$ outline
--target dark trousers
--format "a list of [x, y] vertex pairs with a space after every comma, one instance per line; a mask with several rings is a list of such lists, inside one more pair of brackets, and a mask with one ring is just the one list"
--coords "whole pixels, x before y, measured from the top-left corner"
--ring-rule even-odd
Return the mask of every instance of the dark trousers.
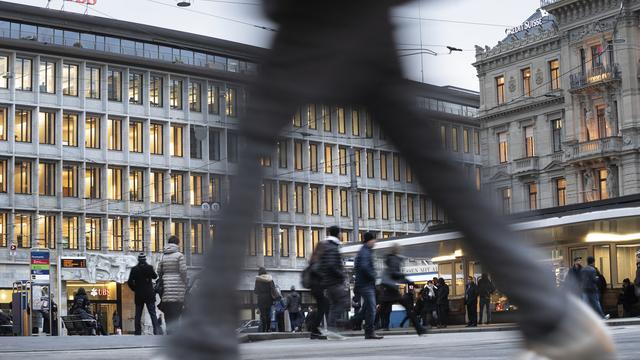
[[382, 329], [388, 330], [390, 326], [390, 314], [391, 316], [393, 302], [382, 302], [380, 306], [380, 324]]
[[169, 335], [176, 332], [178, 326], [178, 322], [181, 315], [182, 314], [183, 304], [182, 302], [164, 302], [161, 304], [166, 326], [166, 334]]
[[309, 331], [313, 333], [320, 333], [320, 326], [324, 317], [328, 310], [329, 306], [329, 302], [327, 298], [326, 298], [322, 289], [312, 289], [311, 293], [316, 302], [317, 306], [317, 311], [315, 312], [315, 316], [310, 325]]
[[423, 307], [422, 314], [421, 313], [422, 320], [422, 324], [424, 327], [435, 326], [437, 325], [437, 311], [435, 305], [429, 305], [431, 306], [427, 306]]
[[271, 328], [271, 304], [266, 305], [264, 304], [259, 304], [260, 318], [260, 332], [269, 332]]
[[340, 320], [344, 318], [345, 314], [350, 302], [349, 293], [343, 283], [328, 287], [326, 290], [326, 294], [329, 304], [329, 308], [327, 316], [327, 326], [329, 329], [336, 330]]
[[289, 317], [292, 331], [295, 331], [300, 325], [300, 323], [301, 313], [297, 312], [295, 313], [289, 312]]
[[468, 321], [468, 325], [477, 325], [478, 321], [478, 316], [477, 311], [478, 301], [477, 297], [476, 299], [468, 300], [466, 306]]
[[599, 294], [596, 292], [587, 292], [583, 293], [583, 299], [600, 317], [604, 317], [605, 316], [601, 307], [599, 299]]
[[376, 310], [376, 306], [375, 289], [372, 285], [372, 287], [359, 288], [358, 292], [362, 300], [362, 307], [360, 311], [356, 316], [360, 315], [362, 317], [359, 319], [364, 319], [364, 330], [366, 335], [373, 334], [375, 328], [374, 324], [375, 322]]
[[276, 312], [275, 315], [277, 326], [277, 331], [280, 332], [284, 332], [285, 330], [285, 325], [284, 312]]
[[438, 325], [443, 326], [447, 326], [448, 324], [448, 317], [449, 309], [448, 305], [439, 304], [437, 306], [438, 311], [437, 309], [438, 320], [437, 318]]
[[[286, 3], [302, 9], [293, 10], [293, 15], [282, 15], [270, 52], [264, 60], [250, 93], [246, 114], [240, 111], [239, 127], [245, 143], [238, 151], [238, 166], [230, 193], [230, 198], [211, 245], [216, 251], [208, 252], [200, 283], [202, 294], [196, 299], [184, 331], [175, 339], [171, 352], [176, 357], [188, 357], [192, 359], [234, 359], [239, 357], [235, 330], [238, 318], [236, 298], [219, 294], [234, 294], [240, 278], [247, 244], [256, 215], [263, 169], [255, 159], [272, 155], [276, 140], [298, 107], [309, 103], [355, 104], [368, 109], [386, 137], [403, 155], [419, 181], [421, 188], [443, 207], [451, 219], [465, 235], [465, 242], [497, 284], [520, 310], [520, 327], [526, 339], [535, 340], [550, 334], [568, 313], [566, 297], [557, 290], [551, 275], [536, 259], [542, 256], [525, 245], [521, 234], [513, 233], [487, 200], [482, 198], [465, 177], [461, 168], [441, 146], [438, 131], [433, 122], [414, 111], [416, 95], [410, 92], [403, 77], [393, 38], [389, 1], [373, 1], [347, 8], [340, 4], [340, 11], [331, 7], [322, 11], [306, 11], [305, 6], [317, 6], [317, 2], [294, 1]], [[213, 339], [202, 334], [211, 333], [214, 326], [217, 336]]]
[[480, 308], [479, 319], [479, 323], [483, 323], [483, 313], [485, 309], [486, 311], [486, 323], [490, 323], [491, 321], [491, 313], [490, 298], [488, 297], [480, 297]]
[[158, 324], [158, 319], [156, 313], [155, 299], [151, 299], [141, 303], [135, 303], [135, 335], [142, 335], [141, 320], [143, 309], [146, 306], [148, 312], [152, 322], [154, 336], [160, 334], [160, 328]]

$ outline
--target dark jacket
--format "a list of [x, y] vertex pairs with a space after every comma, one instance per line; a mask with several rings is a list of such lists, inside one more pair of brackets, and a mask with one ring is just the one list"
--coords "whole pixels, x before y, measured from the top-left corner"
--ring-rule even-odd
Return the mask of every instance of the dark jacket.
[[478, 296], [482, 298], [488, 298], [495, 292], [495, 288], [493, 284], [488, 278], [482, 277], [481, 277], [478, 282], [477, 287]]
[[127, 283], [130, 288], [135, 294], [135, 304], [142, 304], [155, 299], [155, 295], [153, 283], [153, 280], [158, 277], [152, 266], [145, 262], [139, 263], [131, 269], [130, 275]]
[[583, 267], [580, 273], [581, 275], [581, 280], [582, 290], [587, 293], [599, 293], [599, 286], [600, 282], [599, 278], [598, 273], [594, 267], [589, 265]]
[[638, 302], [638, 299], [635, 293], [635, 287], [632, 283], [628, 286], [623, 286], [622, 290], [619, 296], [618, 303], [629, 309], [636, 303]]
[[290, 313], [299, 313], [301, 309], [301, 301], [299, 293], [295, 291], [293, 291], [286, 297], [287, 309]]
[[420, 296], [423, 302], [423, 311], [432, 311], [436, 309], [437, 293], [437, 288], [434, 286], [432, 290], [434, 294], [431, 294], [431, 292], [428, 286], [426, 286], [420, 291]]
[[477, 285], [473, 282], [469, 282], [466, 287], [465, 292], [465, 304], [472, 304], [476, 302], [478, 297], [478, 290]]
[[439, 286], [436, 292], [436, 304], [439, 305], [448, 307], [449, 303], [448, 299], [449, 293], [449, 287], [446, 283], [443, 285]]
[[362, 245], [355, 259], [354, 267], [355, 277], [355, 287], [360, 288], [375, 287], [376, 278], [377, 274], [373, 263], [373, 251], [370, 247], [366, 245]]
[[273, 290], [275, 286], [271, 275], [266, 274], [256, 276], [255, 284], [254, 288], [254, 292], [257, 296], [257, 303], [259, 308], [263, 308], [272, 306], [274, 300], [273, 295]]
[[388, 254], [384, 261], [386, 266], [382, 276], [382, 284], [389, 287], [397, 288], [397, 283], [406, 283], [408, 282], [401, 269], [404, 260], [401, 256], [393, 254]]
[[339, 250], [340, 241], [337, 237], [329, 236], [318, 245], [323, 247], [320, 253], [318, 268], [321, 286], [327, 288], [336, 285], [343, 284], [345, 280], [345, 276], [342, 259]]
[[86, 293], [82, 294], [83, 293], [79, 293], [74, 296], [72, 307], [70, 312], [75, 315], [77, 312], [81, 312], [83, 311], [88, 313], [88, 309], [90, 302]]

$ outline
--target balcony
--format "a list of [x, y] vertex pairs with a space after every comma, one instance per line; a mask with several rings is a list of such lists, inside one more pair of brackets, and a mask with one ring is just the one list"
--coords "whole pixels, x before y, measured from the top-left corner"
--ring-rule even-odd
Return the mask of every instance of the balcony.
[[573, 160], [583, 160], [589, 158], [599, 157], [622, 151], [622, 137], [616, 136], [583, 142], [573, 145]]
[[590, 69], [584, 73], [582, 72], [570, 75], [570, 81], [571, 91], [575, 91], [596, 85], [621, 80], [621, 76], [618, 68], [618, 64], [614, 64], [610, 65], [603, 65]]
[[518, 159], [514, 161], [512, 169], [513, 174], [522, 174], [539, 171], [539, 157], [528, 157], [526, 158]]

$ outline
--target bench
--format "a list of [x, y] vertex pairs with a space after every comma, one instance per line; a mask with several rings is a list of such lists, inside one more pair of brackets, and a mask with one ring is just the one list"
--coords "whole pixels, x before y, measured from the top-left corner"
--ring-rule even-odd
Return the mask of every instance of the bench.
[[82, 319], [82, 317], [78, 315], [70, 315], [66, 316], [61, 316], [68, 335], [95, 335], [97, 323], [95, 319]]

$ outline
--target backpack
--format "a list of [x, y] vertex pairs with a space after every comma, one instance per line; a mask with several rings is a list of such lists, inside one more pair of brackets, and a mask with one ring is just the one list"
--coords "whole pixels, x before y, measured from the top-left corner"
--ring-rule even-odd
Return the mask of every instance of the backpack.
[[319, 259], [321, 255], [323, 246], [319, 243], [312, 255], [307, 266], [302, 273], [301, 280], [303, 287], [309, 289], [313, 287], [317, 287], [321, 282], [320, 267], [320, 263]]

